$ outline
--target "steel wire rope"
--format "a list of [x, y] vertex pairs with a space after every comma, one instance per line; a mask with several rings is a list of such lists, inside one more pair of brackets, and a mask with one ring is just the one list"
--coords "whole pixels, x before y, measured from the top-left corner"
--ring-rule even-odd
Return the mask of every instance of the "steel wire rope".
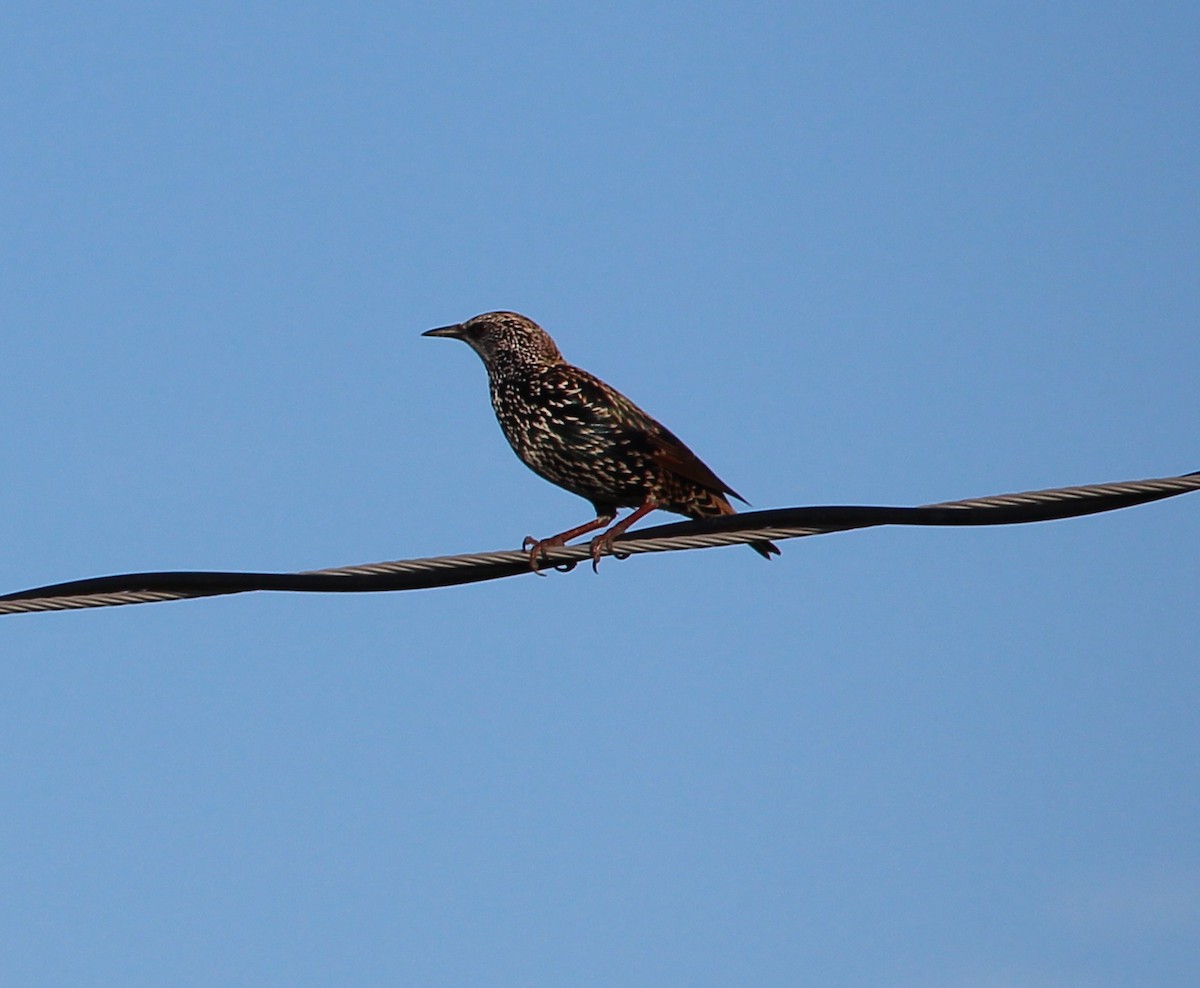
[[[1119, 509], [1200, 490], [1200, 471], [1181, 476], [1070, 487], [997, 495], [911, 507], [867, 506], [812, 506], [752, 511], [700, 521], [689, 521], [640, 529], [623, 535], [614, 544], [619, 556], [724, 546], [768, 539], [783, 540], [885, 525], [930, 526], [989, 526], [1056, 520]], [[188, 571], [120, 574], [49, 585], [0, 596], [0, 615], [104, 607], [260, 591], [339, 592], [378, 592], [445, 587], [531, 573], [528, 553], [514, 550], [410, 559], [290, 573]], [[590, 556], [587, 544], [547, 549], [544, 568], [569, 569]]]

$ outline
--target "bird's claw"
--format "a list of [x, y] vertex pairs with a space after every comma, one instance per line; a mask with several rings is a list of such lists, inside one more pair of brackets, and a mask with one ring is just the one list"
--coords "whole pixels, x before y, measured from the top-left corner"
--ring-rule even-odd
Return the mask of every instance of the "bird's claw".
[[598, 566], [602, 555], [611, 555], [618, 560], [628, 559], [630, 553], [621, 551], [614, 548], [612, 538], [605, 533], [593, 539], [589, 545], [593, 571], [598, 574]]
[[531, 536], [526, 536], [522, 543], [522, 550], [528, 551], [531, 569], [539, 576], [545, 576], [544, 568], [551, 568], [559, 572], [568, 572], [574, 569], [578, 562], [570, 560], [555, 564], [551, 567], [540, 565], [549, 561], [545, 551], [546, 547], [556, 547], [562, 545], [561, 541], [554, 539], [538, 540]]
[[534, 573], [539, 576], [546, 577], [545, 573], [541, 572], [542, 567], [538, 563], [545, 559], [544, 547], [545, 543], [543, 540], [538, 540], [531, 536], [526, 536], [523, 540], [521, 549], [528, 552], [530, 566]]

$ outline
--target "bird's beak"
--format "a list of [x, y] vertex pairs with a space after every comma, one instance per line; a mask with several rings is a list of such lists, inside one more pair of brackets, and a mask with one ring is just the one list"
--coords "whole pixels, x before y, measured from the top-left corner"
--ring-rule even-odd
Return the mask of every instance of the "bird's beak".
[[420, 335], [427, 337], [443, 337], [448, 338], [461, 339], [463, 334], [463, 324], [455, 324], [428, 330]]

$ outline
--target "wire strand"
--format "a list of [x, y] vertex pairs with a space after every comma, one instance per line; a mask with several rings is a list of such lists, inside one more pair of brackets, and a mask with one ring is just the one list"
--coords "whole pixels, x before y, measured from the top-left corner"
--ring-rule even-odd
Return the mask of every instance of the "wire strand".
[[[1200, 471], [1181, 476], [1014, 493], [911, 507], [867, 506], [813, 506], [763, 510], [639, 529], [615, 540], [615, 555], [624, 556], [715, 547], [765, 540], [784, 540], [885, 525], [930, 526], [987, 526], [1049, 521], [1115, 510], [1200, 490]], [[182, 571], [122, 574], [49, 585], [0, 596], [0, 615], [116, 606], [260, 591], [324, 592], [380, 592], [453, 586], [532, 573], [526, 551], [515, 550], [420, 558], [290, 573]], [[590, 556], [587, 544], [546, 549], [543, 569], [569, 570]]]

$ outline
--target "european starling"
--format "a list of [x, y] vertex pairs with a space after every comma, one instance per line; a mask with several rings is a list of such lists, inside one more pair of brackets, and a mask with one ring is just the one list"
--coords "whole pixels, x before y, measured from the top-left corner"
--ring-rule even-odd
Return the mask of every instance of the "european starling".
[[[586, 371], [566, 362], [551, 337], [533, 321], [512, 311], [482, 313], [463, 323], [429, 330], [422, 335], [464, 340], [480, 355], [488, 372], [492, 405], [504, 434], [520, 459], [541, 477], [592, 502], [596, 519], [543, 540], [526, 537], [524, 543], [535, 571], [543, 548], [563, 545], [572, 539], [610, 524], [621, 507], [635, 508], [634, 512], [593, 539], [590, 544], [594, 570], [604, 552], [611, 552], [613, 540], [650, 511], [662, 509], [696, 519], [735, 513], [726, 495], [745, 501], [696, 456], [682, 441], [623, 395]], [[780, 550], [769, 541], [750, 544], [766, 559]]]

